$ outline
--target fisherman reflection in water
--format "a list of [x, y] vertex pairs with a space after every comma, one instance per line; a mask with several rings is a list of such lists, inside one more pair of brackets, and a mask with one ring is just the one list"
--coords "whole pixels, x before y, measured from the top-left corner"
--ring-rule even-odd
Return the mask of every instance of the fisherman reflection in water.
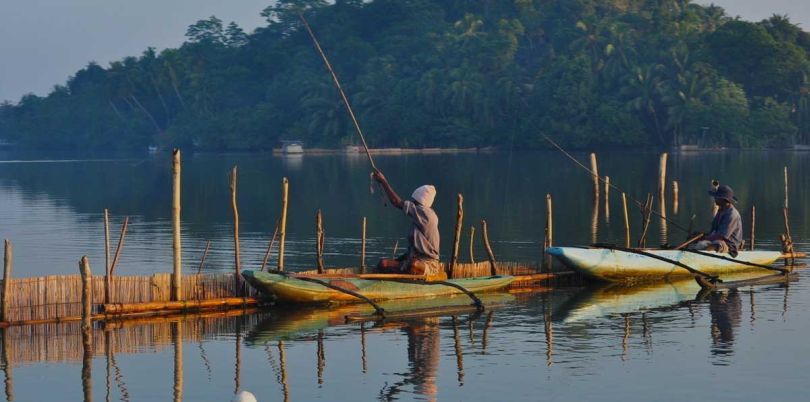
[[395, 260], [387, 259], [381, 260], [377, 268], [378, 272], [385, 273], [400, 273], [422, 275], [428, 280], [442, 280], [447, 279], [439, 261], [439, 251], [440, 239], [438, 227], [438, 217], [431, 207], [437, 192], [433, 185], [424, 185], [416, 189], [411, 196], [411, 200], [402, 200], [393, 189], [381, 171], [375, 170], [373, 174], [374, 179], [381, 184], [392, 205], [402, 210], [412, 223], [407, 236], [409, 245], [406, 253]]
[[738, 251], [742, 246], [742, 224], [741, 217], [734, 205], [737, 201], [732, 189], [726, 185], [721, 185], [715, 190], [709, 191], [719, 209], [712, 222], [710, 232], [689, 247], [694, 250], [703, 250], [716, 251], [722, 253], [729, 253], [732, 257], [736, 256]]
[[409, 373], [399, 373], [404, 379], [391, 385], [387, 385], [380, 391], [379, 400], [390, 401], [399, 399], [397, 396], [404, 386], [413, 386], [413, 392], [424, 397], [429, 401], [437, 400], [438, 388], [436, 382], [441, 354], [440, 345], [440, 330], [438, 317], [432, 317], [406, 323], [403, 329], [407, 337], [408, 351]]
[[734, 336], [734, 331], [740, 326], [742, 313], [742, 304], [738, 290], [731, 290], [728, 292], [712, 292], [709, 296], [709, 307], [711, 318], [711, 333], [712, 343], [711, 354], [715, 356], [722, 356], [733, 354]]

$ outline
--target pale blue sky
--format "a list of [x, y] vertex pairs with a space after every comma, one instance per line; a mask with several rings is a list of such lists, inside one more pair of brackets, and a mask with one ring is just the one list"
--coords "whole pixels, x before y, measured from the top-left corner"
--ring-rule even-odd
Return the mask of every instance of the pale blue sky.
[[[93, 60], [103, 65], [130, 55], [138, 55], [149, 46], [158, 48], [175, 47], [182, 43], [187, 26], [198, 20], [214, 15], [225, 21], [235, 21], [248, 32], [263, 24], [260, 12], [272, 0], [0, 0], [0, 100], [17, 101], [25, 92], [44, 96], [56, 84], [63, 84], [70, 75]], [[703, 4], [715, 3], [725, 8], [728, 14], [750, 20], [760, 20], [774, 14], [786, 14], [806, 30], [810, 28], [810, 0], [720, 0], [710, 1], [698, 0]]]

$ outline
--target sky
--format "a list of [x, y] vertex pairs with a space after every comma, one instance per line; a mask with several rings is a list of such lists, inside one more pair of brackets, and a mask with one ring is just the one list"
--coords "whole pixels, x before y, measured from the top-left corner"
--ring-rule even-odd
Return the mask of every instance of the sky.
[[[183, 41], [187, 27], [197, 21], [215, 15], [227, 23], [233, 20], [247, 32], [265, 24], [259, 13], [273, 0], [0, 0], [0, 100], [18, 101], [21, 96], [28, 93], [46, 95], [56, 84], [64, 84], [69, 76], [93, 61], [105, 66], [110, 62], [128, 56], [138, 56], [150, 45], [160, 50], [169, 47], [178, 47]], [[716, 4], [726, 9], [727, 14], [747, 20], [758, 21], [774, 14], [786, 14], [806, 31], [810, 29], [810, 7], [807, 0], [696, 0], [700, 4]]]

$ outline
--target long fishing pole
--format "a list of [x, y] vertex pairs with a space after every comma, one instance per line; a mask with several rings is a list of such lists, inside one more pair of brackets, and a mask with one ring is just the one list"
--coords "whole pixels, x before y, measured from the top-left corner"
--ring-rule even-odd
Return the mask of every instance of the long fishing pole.
[[366, 154], [373, 170], [378, 170], [371, 155], [362, 131], [347, 97], [346, 96], [342, 88], [338, 78], [331, 65], [320, 44], [309, 25], [302, 12], [298, 11], [298, 15], [305, 28], [313, 41], [316, 48], [323, 60], [328, 70], [329, 71], [345, 105], [353, 123], [356, 131], [364, 148]]
[[[618, 187], [613, 182], [609, 182], [594, 172], [579, 161], [566, 151], [549, 137], [541, 132], [540, 135], [543, 137], [557, 149], [574, 162], [574, 163], [588, 172], [606, 185], [615, 189], [620, 192], [625, 193], [625, 191]], [[671, 220], [661, 213], [658, 212], [651, 208], [651, 213], [663, 219], [677, 228], [687, 233], [691, 234], [691, 231], [686, 229], [675, 221]], [[640, 207], [645, 206], [640, 201], [633, 197], [628, 197]]]

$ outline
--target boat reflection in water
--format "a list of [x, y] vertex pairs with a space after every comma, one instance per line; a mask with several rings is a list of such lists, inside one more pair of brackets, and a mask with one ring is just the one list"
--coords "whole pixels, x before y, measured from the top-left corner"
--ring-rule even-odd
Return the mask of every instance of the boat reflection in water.
[[[270, 345], [274, 344], [278, 346], [280, 373], [278, 380], [282, 386], [283, 398], [286, 402], [290, 397], [289, 385], [286, 380], [285, 341], [307, 339], [317, 334], [318, 350], [318, 382], [322, 382], [323, 368], [325, 364], [324, 343], [324, 330], [329, 327], [349, 325], [359, 325], [360, 331], [361, 357], [363, 372], [367, 372], [366, 336], [368, 332], [382, 332], [399, 331], [405, 335], [407, 340], [408, 371], [395, 373], [402, 378], [392, 384], [386, 383], [379, 392], [380, 400], [397, 400], [406, 389], [431, 401], [435, 400], [438, 393], [437, 378], [441, 356], [441, 330], [444, 323], [452, 325], [459, 383], [463, 384], [464, 375], [462, 346], [459, 331], [461, 317], [442, 315], [439, 309], [427, 316], [402, 320], [370, 322], [346, 324], [346, 316], [373, 312], [368, 306], [355, 304], [326, 307], [308, 307], [282, 311], [267, 318], [245, 337], [245, 342], [251, 346]], [[387, 301], [379, 304], [389, 313], [426, 309], [442, 306], [462, 306], [471, 304], [466, 295], [404, 301]], [[494, 308], [515, 302], [515, 297], [508, 293], [481, 294], [480, 299], [489, 308], [481, 336], [482, 351], [486, 350], [488, 336], [494, 317]], [[473, 337], [473, 322], [483, 314], [472, 309], [467, 317], [471, 340]], [[329, 337], [352, 336], [355, 332], [335, 331]]]
[[[651, 348], [651, 324], [654, 320], [652, 313], [687, 309], [694, 324], [696, 317], [696, 311], [707, 304], [710, 320], [711, 355], [717, 358], [712, 364], [721, 365], [730, 364], [723, 358], [733, 355], [735, 335], [742, 321], [743, 304], [741, 296], [741, 292], [750, 292], [752, 323], [755, 316], [754, 295], [759, 292], [766, 292], [770, 290], [784, 289], [786, 300], [790, 281], [796, 280], [795, 276], [787, 278], [785, 283], [778, 283], [773, 285], [716, 291], [702, 290], [694, 280], [683, 280], [672, 282], [663, 282], [633, 286], [618, 284], [605, 284], [585, 288], [553, 313], [551, 320], [572, 326], [592, 327], [593, 320], [619, 318], [623, 321], [624, 336], [622, 343], [624, 359], [626, 357], [633, 317], [637, 316], [641, 319], [644, 344]], [[723, 277], [725, 281], [750, 279], [763, 276], [762, 272], [749, 272]], [[787, 309], [786, 301], [782, 307]]]

